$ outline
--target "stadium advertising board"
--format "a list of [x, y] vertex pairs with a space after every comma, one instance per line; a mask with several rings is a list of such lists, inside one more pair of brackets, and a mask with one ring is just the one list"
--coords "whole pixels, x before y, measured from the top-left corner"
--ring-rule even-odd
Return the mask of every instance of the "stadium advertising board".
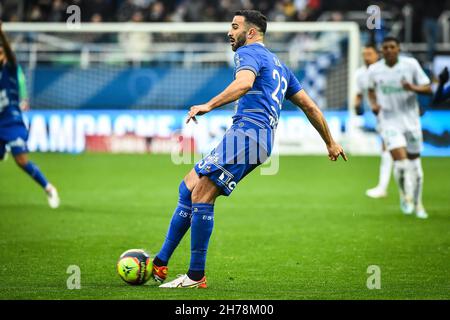
[[[185, 111], [149, 110], [128, 110], [124, 111], [112, 110], [90, 111], [91, 110], [75, 111], [53, 110], [49, 111], [29, 111], [25, 117], [30, 129], [28, 143], [29, 151], [79, 153], [87, 151], [94, 152], [157, 153], [169, 153], [177, 149], [207, 153], [217, 144], [232, 121], [230, 111], [218, 111], [199, 118], [199, 124], [185, 125]], [[375, 131], [375, 119], [369, 112], [363, 117], [349, 117], [346, 111], [336, 111], [334, 112], [324, 112], [333, 136], [353, 154], [378, 154], [380, 149], [380, 141]], [[282, 154], [322, 154], [326, 151], [318, 134], [302, 113], [293, 111], [284, 111], [277, 128], [275, 152]], [[450, 111], [428, 111], [422, 118], [424, 138], [424, 156], [450, 156]]]

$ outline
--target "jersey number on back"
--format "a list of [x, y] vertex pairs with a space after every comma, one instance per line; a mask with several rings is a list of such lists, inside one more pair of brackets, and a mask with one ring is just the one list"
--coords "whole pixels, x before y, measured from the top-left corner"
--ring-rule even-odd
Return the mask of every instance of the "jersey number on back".
[[[277, 82], [277, 86], [275, 90], [272, 94], [272, 98], [277, 104], [280, 110], [281, 110], [282, 106], [282, 101], [283, 103], [285, 92], [286, 94], [287, 86], [288, 86], [287, 81], [284, 77], [280, 75], [279, 71], [275, 68], [273, 71], [273, 79]], [[281, 96], [279, 97], [278, 95], [280, 91], [280, 87], [281, 89]]]

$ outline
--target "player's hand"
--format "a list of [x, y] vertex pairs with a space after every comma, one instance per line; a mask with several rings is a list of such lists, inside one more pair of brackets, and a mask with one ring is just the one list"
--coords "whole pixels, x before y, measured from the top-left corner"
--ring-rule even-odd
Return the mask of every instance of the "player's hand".
[[201, 104], [203, 105], [199, 105], [193, 106], [191, 107], [189, 112], [188, 113], [188, 118], [187, 116], [186, 125], [192, 119], [196, 124], [197, 122], [196, 116], [198, 115], [202, 115], [211, 111], [211, 106], [207, 104]]
[[20, 109], [23, 111], [28, 111], [30, 110], [30, 106], [28, 100], [22, 100], [20, 103]]
[[439, 74], [439, 83], [441, 84], [445, 84], [449, 79], [449, 72], [447, 67], [445, 67], [443, 71]]
[[364, 114], [364, 108], [360, 105], [355, 107], [355, 111], [356, 115], [360, 116]]
[[378, 115], [381, 109], [381, 106], [378, 104], [374, 105], [372, 105], [372, 112], [373, 112], [375, 116], [379, 116]]
[[421, 105], [419, 105], [419, 114], [421, 118], [426, 112], [426, 108]]
[[348, 159], [342, 147], [338, 144], [334, 142], [332, 144], [328, 145], [327, 146], [328, 152], [328, 156], [331, 161], [336, 161], [339, 157], [340, 155], [346, 162]]

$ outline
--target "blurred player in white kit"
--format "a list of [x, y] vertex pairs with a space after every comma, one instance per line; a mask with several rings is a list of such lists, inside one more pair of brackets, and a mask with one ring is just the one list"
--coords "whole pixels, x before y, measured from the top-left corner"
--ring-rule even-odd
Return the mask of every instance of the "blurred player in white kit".
[[[355, 101], [355, 111], [357, 115], [362, 115], [364, 112], [364, 107], [368, 105], [368, 88], [369, 84], [368, 77], [368, 72], [369, 66], [378, 61], [379, 57], [376, 46], [372, 44], [366, 44], [362, 50], [362, 56], [364, 64], [355, 71], [355, 81], [357, 94]], [[366, 190], [366, 196], [373, 198], [379, 198], [386, 197], [391, 175], [393, 162], [390, 152], [386, 148], [384, 141], [382, 145], [383, 150], [381, 156], [379, 179], [377, 186], [373, 188]], [[376, 130], [380, 133], [378, 125]]]
[[394, 177], [399, 188], [400, 200], [400, 206], [403, 213], [409, 215], [415, 213], [418, 218], [426, 219], [428, 215], [422, 203], [423, 173], [420, 155], [423, 143], [417, 94], [432, 94], [431, 82], [415, 58], [400, 56], [400, 43], [395, 37], [387, 37], [383, 40], [382, 47], [383, 59], [371, 65], [368, 72], [369, 80], [369, 99], [372, 110], [377, 116], [380, 132], [386, 147], [390, 152], [394, 161]]

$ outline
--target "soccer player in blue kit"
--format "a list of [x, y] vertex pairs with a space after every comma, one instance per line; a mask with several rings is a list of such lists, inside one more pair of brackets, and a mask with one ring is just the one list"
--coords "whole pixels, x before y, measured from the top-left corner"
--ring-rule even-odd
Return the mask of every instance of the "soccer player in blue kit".
[[4, 159], [6, 155], [6, 147], [9, 147], [16, 163], [20, 167], [44, 189], [47, 195], [48, 202], [51, 208], [57, 208], [60, 203], [59, 197], [56, 188], [50, 183], [46, 179], [38, 167], [28, 159], [28, 151], [26, 143], [28, 136], [28, 131], [24, 123], [19, 103], [19, 90], [18, 65], [14, 54], [2, 29], [2, 24], [0, 21], [0, 40], [1, 44], [0, 49], [0, 160]]
[[448, 82], [449, 78], [449, 72], [447, 67], [445, 67], [443, 71], [439, 74], [439, 84], [434, 97], [433, 102], [434, 105], [445, 102], [445, 101], [450, 100], [450, 85], [445, 86], [446, 82]]
[[334, 141], [322, 113], [316, 104], [309, 97], [293, 74], [277, 57], [264, 46], [263, 41], [267, 26], [267, 19], [257, 10], [242, 10], [235, 13], [228, 35], [232, 49], [235, 53], [235, 80], [221, 93], [212, 99], [208, 103], [191, 107], [186, 122], [192, 120], [197, 123], [197, 117], [236, 100], [236, 110], [231, 128], [226, 132], [222, 142], [207, 156], [195, 165], [180, 184], [178, 205], [173, 215], [165, 241], [162, 248], [153, 260], [152, 276], [156, 281], [163, 282], [167, 277], [169, 259], [187, 230], [191, 227], [191, 258], [188, 273], [159, 286], [163, 288], [206, 288], [205, 266], [207, 250], [214, 223], [214, 201], [220, 195], [228, 196], [236, 187], [238, 182], [269, 157], [272, 149], [274, 133], [276, 129], [283, 101], [285, 97], [301, 108], [321, 136], [327, 147], [330, 160], [335, 161], [341, 156], [348, 160], [341, 146]]

